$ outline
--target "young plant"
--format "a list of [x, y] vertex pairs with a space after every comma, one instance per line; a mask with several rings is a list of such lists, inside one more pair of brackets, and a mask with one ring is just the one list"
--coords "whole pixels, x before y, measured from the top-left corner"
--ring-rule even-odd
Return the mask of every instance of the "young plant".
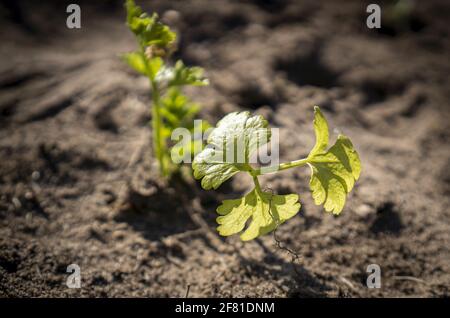
[[[300, 208], [299, 198], [297, 194], [276, 195], [271, 192], [263, 191], [258, 180], [259, 175], [265, 174], [267, 170], [251, 166], [249, 162], [250, 157], [257, 149], [270, 141], [271, 133], [266, 120], [261, 116], [251, 116], [249, 112], [235, 112], [229, 114], [219, 121], [216, 127], [207, 138], [208, 145], [203, 151], [196, 155], [192, 164], [195, 178], [202, 179], [201, 184], [204, 189], [216, 189], [224, 182], [239, 172], [246, 172], [252, 177], [254, 184], [254, 189], [241, 198], [232, 200], [226, 200], [216, 209], [219, 215], [217, 219], [219, 235], [228, 236], [244, 231], [240, 236], [243, 241], [251, 240], [274, 230], [282, 223], [296, 215]], [[345, 135], [339, 135], [334, 145], [328, 148], [329, 137], [328, 124], [319, 107], [315, 106], [314, 111], [314, 128], [316, 139], [315, 145], [306, 158], [280, 164], [274, 168], [279, 171], [308, 165], [311, 171], [310, 188], [316, 205], [324, 205], [325, 210], [336, 215], [340, 214], [345, 204], [347, 194], [351, 191], [361, 172], [361, 165], [359, 157], [350, 140]], [[226, 160], [226, 155], [234, 152], [238, 143], [243, 144], [243, 162], [237, 164], [235, 160]]]
[[[199, 67], [187, 67], [180, 59], [173, 66], [169, 62], [169, 58], [176, 49], [176, 34], [166, 25], [160, 22], [156, 13], [150, 16], [143, 12], [141, 8], [135, 4], [134, 0], [127, 0], [125, 4], [127, 12], [127, 25], [136, 37], [139, 47], [137, 51], [125, 54], [123, 58], [129, 66], [149, 79], [152, 97], [151, 118], [153, 145], [153, 152], [158, 162], [161, 175], [168, 176], [178, 168], [171, 161], [169, 139], [174, 129], [182, 127], [192, 129], [194, 116], [199, 112], [199, 106], [189, 101], [187, 97], [182, 94], [181, 88], [187, 85], [200, 86], [207, 85], [208, 81], [203, 76], [203, 69]], [[191, 146], [185, 149], [190, 150]]]

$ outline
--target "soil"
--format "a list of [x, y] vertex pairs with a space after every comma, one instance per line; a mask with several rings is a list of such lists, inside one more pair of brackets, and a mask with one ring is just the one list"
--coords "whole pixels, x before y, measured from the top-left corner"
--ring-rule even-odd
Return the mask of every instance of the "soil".
[[[132, 72], [117, 56], [135, 48], [135, 40], [125, 25], [122, 4], [116, 1], [78, 1], [82, 9], [82, 29], [66, 29], [65, 1], [6, 1], [0, 4], [2, 20], [0, 71], [0, 297], [184, 297], [189, 285], [189, 297], [439, 297], [450, 295], [450, 182], [449, 53], [450, 49], [449, 4], [442, 1], [418, 1], [406, 18], [390, 18], [388, 3], [381, 2], [383, 20], [381, 30], [366, 28], [366, 3], [358, 1], [176, 1], [138, 1], [148, 10], [155, 10], [180, 33], [180, 48], [176, 55], [190, 65], [204, 66], [212, 85], [188, 89], [188, 95], [203, 105], [201, 116], [214, 123], [229, 112], [243, 110], [263, 114], [280, 132], [282, 161], [305, 157], [315, 140], [312, 129], [313, 105], [320, 105], [330, 122], [334, 139], [340, 131], [350, 137], [361, 156], [363, 172], [341, 215], [336, 217], [315, 206], [310, 195], [308, 169], [299, 168], [263, 177], [261, 183], [279, 193], [300, 193], [302, 212], [278, 228], [276, 237], [300, 256], [297, 260], [276, 245], [272, 234], [244, 244], [238, 237], [220, 238], [215, 231], [215, 208], [222, 199], [237, 197], [250, 189], [251, 180], [241, 174], [216, 191], [203, 191], [196, 183], [166, 182], [158, 178], [151, 153], [150, 100], [148, 81]], [[366, 285], [368, 264], [379, 264], [382, 276], [380, 289], [369, 289]], [[66, 285], [68, 264], [80, 265], [82, 289], [69, 289]]]

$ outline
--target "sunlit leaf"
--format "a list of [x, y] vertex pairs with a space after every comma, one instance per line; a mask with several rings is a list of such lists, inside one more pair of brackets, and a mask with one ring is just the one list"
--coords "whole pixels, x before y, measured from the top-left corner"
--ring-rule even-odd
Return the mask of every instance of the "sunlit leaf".
[[176, 63], [173, 69], [172, 77], [169, 82], [169, 86], [175, 86], [188, 85], [199, 86], [208, 85], [209, 81], [203, 77], [203, 69], [199, 67], [189, 67], [185, 66], [181, 60], [176, 62]]
[[132, 68], [139, 73], [143, 75], [148, 75], [147, 61], [146, 60], [142, 53], [138, 52], [130, 52], [132, 53], [127, 53], [122, 55], [123, 60]]
[[316, 143], [308, 158], [308, 162], [311, 168], [312, 174], [310, 182], [310, 186], [314, 200], [317, 205], [323, 204], [326, 211], [338, 214], [341, 212], [345, 204], [347, 195], [352, 189], [361, 172], [361, 165], [359, 157], [350, 140], [345, 135], [339, 135], [335, 144], [327, 150], [328, 142], [328, 125], [323, 115], [318, 107], [315, 107], [315, 118], [314, 123], [316, 138]]
[[207, 147], [195, 157], [192, 165], [195, 178], [202, 179], [201, 185], [205, 189], [217, 188], [224, 182], [240, 171], [244, 171], [248, 170], [249, 156], [260, 147], [270, 141], [271, 134], [266, 120], [261, 116], [255, 116], [251, 117], [249, 112], [235, 112], [229, 114], [222, 119], [208, 137], [207, 143]]
[[[225, 200], [217, 209], [219, 216], [216, 220], [219, 225], [217, 229], [220, 235], [225, 236], [236, 234], [244, 230], [240, 236], [243, 241], [251, 240], [272, 231], [279, 225], [296, 214], [300, 210], [300, 205], [297, 194], [279, 195], [275, 195], [269, 192], [265, 192], [255, 189], [242, 198], [233, 200]], [[244, 229], [248, 222], [248, 228]]]
[[139, 39], [140, 43], [143, 47], [155, 45], [161, 48], [169, 47], [175, 43], [176, 39], [176, 35], [169, 27], [158, 21], [158, 16], [155, 12], [151, 17], [144, 13], [140, 7], [135, 4], [134, 0], [127, 0], [125, 6], [127, 10], [127, 24], [130, 29]]

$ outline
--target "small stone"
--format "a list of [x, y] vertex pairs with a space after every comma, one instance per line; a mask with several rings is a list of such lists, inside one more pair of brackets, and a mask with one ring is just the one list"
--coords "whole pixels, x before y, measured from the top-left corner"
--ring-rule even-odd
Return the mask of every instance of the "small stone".
[[356, 212], [356, 214], [362, 217], [367, 217], [373, 210], [373, 209], [370, 205], [366, 204], [360, 204], [362, 205], [358, 206], [355, 212]]
[[33, 181], [37, 181], [40, 177], [40, 172], [38, 171], [34, 171], [31, 176]]
[[176, 25], [179, 21], [181, 16], [179, 12], [175, 10], [168, 10], [163, 14], [162, 19], [162, 21], [172, 26]]
[[284, 292], [288, 293], [290, 290], [289, 286], [285, 285], [282, 285], [281, 288]]
[[17, 197], [13, 197], [12, 199], [12, 203], [13, 203], [15, 209], [17, 210], [21, 208], [22, 206], [22, 205], [20, 201]]
[[28, 200], [30, 200], [34, 198], [34, 196], [33, 192], [29, 191], [28, 190], [25, 194], [25, 198]]

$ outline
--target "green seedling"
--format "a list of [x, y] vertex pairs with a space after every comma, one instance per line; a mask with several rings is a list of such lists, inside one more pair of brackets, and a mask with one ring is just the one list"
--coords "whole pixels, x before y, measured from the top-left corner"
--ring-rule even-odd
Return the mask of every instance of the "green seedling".
[[[201, 184], [204, 189], [216, 189], [224, 182], [239, 172], [246, 172], [253, 178], [254, 188], [242, 198], [231, 200], [225, 200], [217, 209], [218, 232], [224, 237], [242, 232], [240, 236], [243, 241], [251, 240], [274, 230], [285, 221], [297, 214], [300, 209], [299, 196], [296, 194], [276, 195], [261, 188], [258, 177], [268, 171], [252, 166], [249, 162], [250, 156], [262, 146], [270, 141], [271, 133], [268, 123], [262, 116], [251, 116], [249, 112], [233, 112], [224, 117], [211, 132], [207, 140], [208, 146], [196, 155], [192, 164], [195, 178], [202, 179]], [[334, 145], [328, 148], [329, 138], [328, 123], [317, 105], [315, 111], [314, 128], [316, 139], [315, 145], [306, 158], [279, 164], [274, 170], [279, 171], [308, 165], [311, 171], [310, 188], [316, 205], [323, 205], [325, 210], [337, 215], [343, 210], [347, 195], [352, 189], [361, 172], [361, 165], [359, 157], [350, 140], [345, 135], [339, 135]], [[244, 162], [238, 163], [222, 159], [236, 147], [236, 141], [244, 145]]]
[[[127, 0], [125, 4], [127, 12], [127, 25], [135, 36], [139, 46], [137, 51], [122, 55], [124, 60], [132, 69], [149, 78], [152, 98], [151, 119], [153, 146], [153, 152], [159, 164], [161, 176], [169, 176], [179, 167], [172, 162], [170, 154], [172, 149], [169, 139], [174, 129], [181, 128], [193, 129], [193, 120], [199, 109], [198, 104], [193, 103], [182, 93], [181, 88], [186, 85], [201, 86], [208, 84], [208, 80], [203, 77], [203, 69], [199, 67], [188, 67], [179, 59], [173, 66], [169, 62], [169, 58], [176, 49], [177, 45], [177, 37], [175, 32], [161, 22], [156, 13], [150, 16], [142, 11], [140, 7], [135, 4], [134, 0]], [[191, 145], [185, 145], [187, 152], [192, 149]]]

